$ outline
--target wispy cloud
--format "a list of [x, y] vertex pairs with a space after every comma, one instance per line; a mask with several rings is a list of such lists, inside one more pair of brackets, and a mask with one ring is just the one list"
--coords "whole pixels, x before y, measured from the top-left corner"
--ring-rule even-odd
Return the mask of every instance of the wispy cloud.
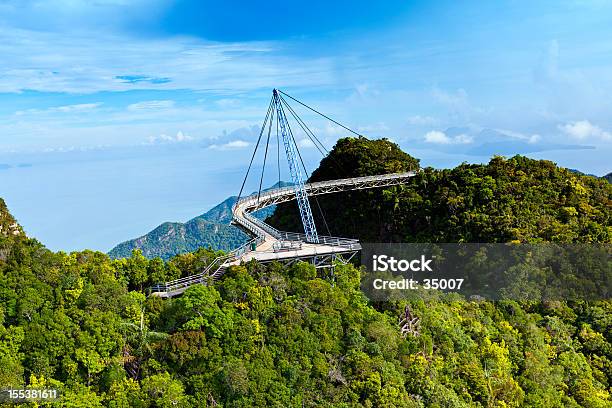
[[386, 123], [382, 122], [377, 122], [379, 123], [369, 125], [359, 126], [356, 129], [360, 132], [370, 133], [381, 132], [389, 131], [390, 129], [388, 125]]
[[178, 143], [192, 141], [195, 139], [191, 136], [184, 134], [181, 130], [174, 136], [169, 136], [165, 134], [162, 134], [158, 136], [149, 136], [148, 140], [148, 144]]
[[167, 83], [171, 81], [169, 78], [152, 77], [144, 75], [120, 75], [115, 78], [128, 83], [133, 83], [131, 84], [140, 83], [161, 84]]
[[[271, 41], [213, 42], [200, 38], [150, 31], [143, 11], [171, 5], [167, 0], [105, 0], [90, 2], [83, 0], [62, 0], [58, 2], [0, 1], [0, 93], [17, 107], [0, 116], [1, 150], [106, 144], [137, 145], [148, 140], [154, 143], [177, 143], [178, 131], [216, 149], [236, 149], [257, 139], [267, 104], [263, 90], [278, 86], [350, 127], [372, 137], [387, 136], [413, 147], [412, 142], [430, 151], [457, 152], [488, 144], [487, 152], [541, 150], [567, 142], [569, 137], [606, 149], [612, 131], [610, 45], [600, 33], [569, 25], [566, 34], [547, 31], [539, 14], [524, 20], [523, 35], [507, 39], [487, 25], [477, 25], [466, 39], [464, 11], [469, 14], [469, 8], [457, 6], [456, 36], [430, 37], [431, 31], [412, 25], [411, 41], [406, 43], [407, 25], [335, 36]], [[350, 132], [306, 113], [303, 117], [328, 148]], [[575, 22], [575, 12], [565, 16], [561, 7], [558, 21]], [[305, 135], [295, 126], [296, 139], [301, 141]], [[515, 27], [515, 21], [504, 20], [504, 24]]]
[[428, 143], [437, 144], [468, 144], [473, 143], [474, 140], [472, 136], [465, 134], [460, 134], [455, 136], [449, 137], [445, 132], [433, 130], [426, 133], [424, 137], [424, 141]]
[[53, 113], [67, 113], [80, 112], [91, 111], [101, 106], [103, 104], [100, 102], [96, 103], [88, 103], [67, 105], [45, 108], [47, 109], [31, 109], [16, 111], [14, 115], [20, 116], [28, 114]]
[[312, 140], [305, 138], [301, 139], [297, 142], [299, 148], [314, 148], [316, 147]]
[[51, 31], [39, 31], [2, 27], [0, 31], [0, 55], [4, 56], [0, 70], [0, 92], [21, 92], [26, 89], [47, 92], [91, 93], [102, 91], [122, 91], [143, 89], [213, 91], [224, 93], [237, 93], [267, 87], [277, 83], [290, 83], [295, 86], [318, 86], [333, 84], [333, 64], [331, 60], [323, 57], [308, 58], [308, 63], [304, 63], [303, 57], [286, 55], [282, 50], [286, 46], [273, 42], [217, 43], [189, 37], [157, 38], [130, 37], [110, 32], [76, 32], [69, 35]]
[[612, 133], [608, 132], [586, 120], [581, 120], [567, 123], [563, 125], [559, 125], [559, 130], [565, 134], [571, 137], [579, 140], [594, 139], [608, 140], [612, 139]]
[[251, 145], [249, 142], [242, 140], [235, 140], [222, 144], [213, 144], [209, 146], [209, 149], [216, 150], [228, 150], [243, 149], [248, 147]]
[[223, 98], [218, 100], [214, 103], [222, 109], [230, 109], [239, 107], [241, 103], [239, 99], [233, 98]]
[[436, 125], [439, 121], [435, 118], [430, 116], [414, 115], [408, 118], [407, 118], [406, 122], [408, 125], [419, 126], [429, 126]]
[[132, 104], [127, 107], [128, 110], [133, 111], [140, 111], [168, 109], [175, 106], [175, 102], [172, 100], [150, 100], [148, 101], [144, 101]]

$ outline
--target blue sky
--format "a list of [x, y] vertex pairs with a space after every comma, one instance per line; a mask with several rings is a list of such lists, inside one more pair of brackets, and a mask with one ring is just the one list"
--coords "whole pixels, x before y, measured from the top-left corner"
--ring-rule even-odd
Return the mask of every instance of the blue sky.
[[[514, 1], [301, 1], [282, 2], [133, 0], [0, 1], [0, 165], [0, 192], [28, 230], [55, 249], [103, 248], [140, 234], [164, 220], [184, 220], [203, 212], [217, 200], [235, 192], [239, 184], [241, 159], [247, 160], [273, 88], [278, 87], [371, 137], [389, 137], [429, 166], [448, 167], [464, 161], [485, 163], [492, 154], [526, 154], [599, 175], [612, 171], [612, 3], [603, 0], [540, 1], [533, 4]], [[345, 133], [335, 126], [300, 111], [328, 146]], [[87, 224], [87, 213], [103, 207], [111, 213], [98, 224]], [[168, 190], [143, 199], [143, 192], [156, 186], [151, 177], [163, 179]], [[195, 178], [204, 174], [227, 174], [223, 185]], [[319, 158], [310, 145], [301, 143], [312, 168]], [[34, 205], [33, 188], [45, 191], [46, 206]], [[65, 204], [96, 196], [77, 210]], [[112, 186], [115, 197], [111, 202], [100, 186]], [[53, 189], [44, 189], [50, 173], [57, 179]], [[183, 167], [186, 159], [195, 160], [192, 175]], [[169, 206], [167, 191], [178, 201]], [[64, 225], [60, 232], [49, 219]], [[74, 177], [80, 173], [90, 177], [82, 181]], [[105, 171], [107, 165], [125, 172]], [[110, 226], [117, 219], [124, 227]], [[135, 184], [126, 187], [126, 176]]]

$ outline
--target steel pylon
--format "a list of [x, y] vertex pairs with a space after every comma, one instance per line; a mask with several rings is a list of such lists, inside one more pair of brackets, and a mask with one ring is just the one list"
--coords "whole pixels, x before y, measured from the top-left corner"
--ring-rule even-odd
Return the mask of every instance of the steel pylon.
[[294, 185], [295, 193], [306, 238], [308, 242], [319, 243], [319, 239], [307, 194], [305, 187], [304, 179], [296, 153], [297, 147], [286, 118], [277, 90], [274, 88], [273, 93], [274, 109], [276, 110], [277, 118], [281, 133], [290, 173], [292, 181]]

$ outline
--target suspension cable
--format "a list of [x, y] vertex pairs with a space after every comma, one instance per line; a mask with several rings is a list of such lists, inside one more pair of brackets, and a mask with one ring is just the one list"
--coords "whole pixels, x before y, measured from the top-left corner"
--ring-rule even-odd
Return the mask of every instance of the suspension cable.
[[313, 108], [298, 100], [279, 89], [277, 89], [279, 93], [288, 97], [301, 105], [318, 114], [332, 122], [337, 125], [347, 130], [356, 135], [361, 137], [365, 137], [365, 136], [357, 132], [338, 122], [326, 115]]
[[293, 116], [298, 122], [306, 134], [313, 138], [313, 142], [316, 146], [315, 140], [319, 144], [326, 154], [329, 154], [329, 152], [323, 143], [321, 142], [307, 125], [304, 120], [299, 117], [295, 111], [287, 102], [281, 95], [280, 97], [282, 101], [292, 114]]
[[[276, 101], [274, 97], [272, 97], [264, 120], [245, 176], [240, 189], [238, 200], [242, 197], [245, 185], [267, 125], [268, 130], [262, 170], [260, 178], [258, 193], [258, 200], [259, 202], [265, 171], [266, 163], [273, 123], [276, 118], [276, 129], [277, 159], [279, 188], [281, 185], [280, 147], [279, 126], [280, 116], [284, 117], [287, 125], [288, 133], [296, 148], [297, 154], [307, 179], [309, 174], [304, 162], [295, 137], [285, 113], [285, 107], [320, 153], [324, 156], [330, 157], [338, 169], [342, 170], [342, 167], [334, 157], [331, 157], [330, 153], [321, 141], [282, 96], [283, 95], [348, 131], [360, 137], [364, 137], [363, 135], [353, 130], [282, 91], [278, 89], [279, 97]], [[328, 234], [332, 235], [319, 202], [316, 196], [313, 196], [322, 219]]]
[[[293, 141], [294, 145], [295, 145], [298, 156], [304, 170], [306, 177], [308, 174], [308, 172], [305, 165], [300, 152], [296, 141], [294, 137], [288, 120], [285, 121], [288, 131], [288, 133]], [[282, 114], [286, 119], [286, 116], [282, 104], [279, 104]]]
[[264, 176], [266, 164], [267, 157], [272, 125], [272, 124], [274, 120], [275, 113], [273, 109], [272, 111], [269, 122], [268, 123], [268, 132], [267, 136], [266, 145], [262, 170], [260, 180], [258, 194], [257, 202], [259, 203], [260, 195]]
[[[301, 118], [299, 118], [290, 106], [281, 97], [281, 101], [289, 111], [300, 126], [308, 138], [312, 141], [314, 145], [320, 153], [321, 153], [324, 157], [326, 153], [323, 152], [317, 143], [309, 133], [309, 130], [305, 124], [303, 124]], [[323, 150], [327, 151], [323, 145]], [[319, 140], [315, 138], [317, 141]]]
[[[341, 177], [346, 177], [347, 173], [343, 169], [341, 165], [335, 157], [331, 156], [329, 151], [325, 147], [325, 146], [316, 136], [303, 120], [284, 99], [281, 95], [280, 98], [296, 120], [302, 129], [306, 134], [324, 157], [326, 156], [330, 158], [333, 162], [335, 166], [336, 174]], [[324, 154], [318, 146], [317, 146], [316, 142], [318, 142], [321, 147], [325, 152]]]
[[327, 232], [329, 236], [332, 236], [321, 206], [318, 200], [317, 196], [314, 196], [315, 202], [316, 203], [320, 214], [325, 226]]
[[[287, 129], [290, 136], [292, 140], [295, 145], [298, 156], [304, 170], [306, 177], [308, 174], [308, 172], [300, 152], [296, 141], [292, 131], [288, 120], [286, 120]], [[325, 218], [321, 207], [316, 196], [313, 196], [317, 205], [328, 234], [328, 235], [332, 236]], [[281, 102], [279, 105], [283, 116], [286, 118], [284, 111], [283, 105]]]
[[278, 116], [277, 114], [276, 121], [276, 132], [277, 152], [277, 157], [278, 177], [278, 187], [281, 188], [281, 176], [280, 155], [280, 149], [279, 128], [279, 123]]
[[243, 190], [249, 174], [251, 168], [256, 154], [267, 122], [273, 105], [273, 100], [271, 100], [269, 105], [268, 110], [261, 129], [255, 148], [248, 167], [237, 198], [237, 202], [242, 196]]

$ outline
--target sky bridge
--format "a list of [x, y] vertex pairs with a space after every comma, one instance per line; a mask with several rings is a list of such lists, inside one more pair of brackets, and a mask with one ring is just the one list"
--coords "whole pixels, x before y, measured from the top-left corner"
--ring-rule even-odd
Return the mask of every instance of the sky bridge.
[[[303, 175], [307, 173], [285, 113], [289, 111], [300, 126], [316, 146], [325, 148], [281, 95], [286, 96], [314, 111], [340, 126], [353, 133], [357, 133], [284, 93], [274, 90], [272, 99], [237, 201], [232, 208], [233, 224], [245, 231], [251, 237], [248, 242], [224, 256], [216, 258], [200, 273], [156, 285], [149, 289], [152, 296], [173, 297], [181, 294], [189, 287], [195, 284], [208, 284], [220, 278], [229, 267], [254, 260], [261, 263], [279, 262], [289, 265], [298, 261], [310, 262], [317, 268], [332, 268], [336, 262], [347, 263], [362, 249], [359, 241], [355, 239], [327, 236], [318, 234], [310, 206], [309, 197], [341, 192], [394, 186], [406, 183], [417, 174], [418, 170], [406, 172], [305, 183]], [[272, 124], [276, 118], [278, 152], [280, 151], [281, 135], [292, 181], [292, 186], [261, 191], [261, 188], [269, 146]], [[279, 231], [253, 215], [256, 210], [293, 200], [297, 201], [305, 233]], [[268, 129], [263, 168], [258, 192], [245, 197], [241, 197], [244, 186], [266, 128]]]

